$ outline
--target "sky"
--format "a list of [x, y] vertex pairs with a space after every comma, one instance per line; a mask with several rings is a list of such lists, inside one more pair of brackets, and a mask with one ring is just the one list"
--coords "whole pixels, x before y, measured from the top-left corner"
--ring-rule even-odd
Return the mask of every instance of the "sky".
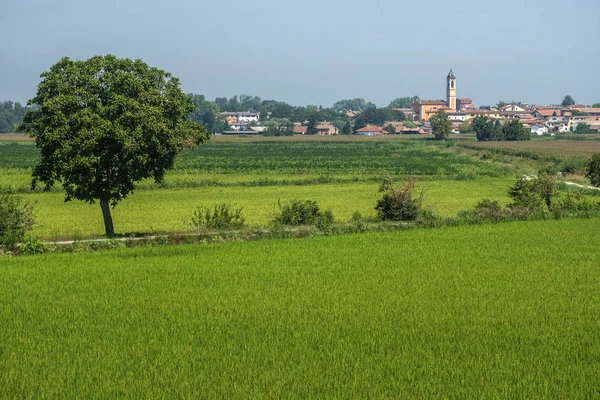
[[600, 0], [459, 1], [347, 0], [343, 1], [229, 0], [208, 1], [204, 0], [0, 0], [0, 24], [3, 34], [0, 50], [0, 100], [26, 101], [35, 95], [40, 74], [64, 56], [79, 60], [106, 54], [143, 60], [180, 78], [183, 92], [205, 95], [207, 99], [244, 94], [301, 105], [314, 104], [326, 107], [341, 99], [360, 97], [384, 107], [394, 98], [417, 95], [422, 99], [445, 99], [446, 77], [451, 67], [457, 76], [457, 97], [470, 97], [476, 106], [493, 105], [500, 101], [520, 101], [531, 104], [557, 104], [569, 93], [577, 103], [589, 104], [600, 102], [600, 46], [597, 41], [600, 33]]

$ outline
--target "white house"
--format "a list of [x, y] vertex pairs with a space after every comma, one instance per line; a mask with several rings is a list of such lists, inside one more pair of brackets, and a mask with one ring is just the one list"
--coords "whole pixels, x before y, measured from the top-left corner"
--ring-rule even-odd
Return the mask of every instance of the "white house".
[[531, 126], [531, 133], [536, 134], [542, 136], [540, 135], [548, 134], [548, 127], [545, 125], [541, 125], [537, 124]]

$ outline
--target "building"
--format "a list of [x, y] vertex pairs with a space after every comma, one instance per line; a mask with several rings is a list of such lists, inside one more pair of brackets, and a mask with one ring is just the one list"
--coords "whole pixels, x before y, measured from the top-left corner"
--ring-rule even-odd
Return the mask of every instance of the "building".
[[240, 123], [244, 123], [248, 124], [252, 122], [258, 123], [259, 119], [259, 113], [247, 112], [222, 112], [221, 115], [225, 118], [229, 125]]
[[381, 127], [371, 125], [363, 128], [360, 128], [354, 132], [358, 135], [364, 135], [368, 136], [377, 135], [387, 134], [388, 132], [382, 129]]
[[447, 78], [446, 103], [448, 108], [451, 110], [458, 110], [457, 104], [457, 100], [456, 93], [457, 93], [456, 86], [456, 78], [451, 68]]
[[415, 113], [418, 120], [427, 121], [436, 113], [441, 110], [450, 113], [462, 110], [475, 110], [471, 99], [467, 98], [457, 98], [457, 79], [452, 69], [451, 69], [446, 78], [446, 100], [416, 100], [413, 104], [413, 110]]
[[547, 126], [542, 124], [540, 125], [535, 124], [537, 125], [531, 125], [531, 133], [534, 134], [541, 136], [541, 135], [548, 134], [548, 128]]
[[338, 130], [334, 125], [326, 123], [319, 123], [315, 128], [316, 134], [319, 135], [336, 135], [338, 132]]

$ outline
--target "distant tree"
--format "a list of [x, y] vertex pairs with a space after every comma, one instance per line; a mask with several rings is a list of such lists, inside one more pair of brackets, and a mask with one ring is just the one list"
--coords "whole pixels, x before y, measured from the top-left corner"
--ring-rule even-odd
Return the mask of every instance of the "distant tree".
[[481, 110], [491, 110], [491, 108], [492, 107], [483, 105], [478, 108]]
[[507, 105], [509, 104], [503, 101], [499, 101], [496, 106], [498, 108], [500, 108], [506, 105]]
[[133, 192], [136, 182], [149, 178], [161, 183], [167, 170], [173, 167], [175, 156], [186, 146], [194, 146], [209, 139], [207, 129], [186, 118], [194, 109], [193, 100], [181, 92], [179, 80], [168, 73], [148, 65], [140, 60], [120, 59], [111, 55], [93, 57], [85, 61], [73, 61], [66, 57], [54, 64], [48, 72], [44, 72], [35, 97], [27, 103], [38, 107], [25, 114], [22, 128], [33, 137], [42, 154], [39, 163], [34, 169], [32, 187], [44, 182], [46, 190], [50, 190], [56, 182], [61, 182], [66, 193], [65, 202], [75, 198], [89, 203], [100, 202], [107, 236], [113, 236], [114, 230], [110, 208]]
[[221, 117], [218, 105], [214, 102], [207, 101], [203, 95], [199, 95], [189, 94], [195, 107], [195, 108], [187, 117], [191, 120], [198, 123], [206, 128], [210, 133], [221, 132], [227, 128], [227, 122]]
[[317, 113], [314, 113], [309, 116], [308, 121], [307, 128], [307, 132], [305, 132], [309, 135], [313, 135], [317, 133], [316, 131], [317, 121]]
[[294, 125], [289, 119], [283, 118], [282, 119], [272, 118], [264, 123], [266, 129], [264, 133], [265, 136], [293, 136], [293, 129]]
[[592, 108], [600, 108], [600, 103], [594, 103], [592, 106]]
[[407, 119], [405, 113], [401, 111], [395, 111], [394, 114], [394, 120], [397, 121], [404, 121]]
[[561, 104], [562, 107], [567, 107], [575, 104], [575, 102], [571, 96], [570, 95], [566, 95], [563, 100]]
[[600, 153], [596, 153], [587, 161], [586, 166], [586, 176], [592, 185], [597, 186], [595, 187], [600, 187]]
[[0, 103], [0, 133], [9, 133], [14, 131], [16, 127], [22, 123], [23, 117], [25, 113], [28, 109], [28, 107], [23, 107], [19, 102], [5, 101]]
[[577, 125], [574, 132], [578, 134], [582, 134], [589, 133], [591, 132], [590, 127], [590, 126], [585, 123], [582, 122], [578, 124]]
[[415, 129], [417, 127], [415, 123], [411, 121], [406, 120], [404, 121], [403, 122], [403, 126], [410, 129]]
[[433, 134], [437, 140], [442, 140], [447, 139], [452, 131], [452, 124], [447, 114], [443, 110], [439, 110], [435, 115], [431, 117], [430, 121], [432, 129]]
[[365, 100], [361, 98], [356, 98], [354, 99], [348, 99], [336, 101], [333, 105], [333, 109], [337, 111], [350, 111], [348, 110], [359, 111], [363, 110], [368, 106]]
[[511, 120], [504, 124], [501, 128], [501, 140], [514, 141], [530, 140], [531, 136], [531, 132], [526, 128], [522, 124], [519, 120]]
[[498, 131], [492, 120], [490, 120], [487, 116], [479, 115], [472, 120], [471, 126], [476, 135], [477, 141], [491, 141], [498, 140]]
[[9, 248], [13, 247], [24, 238], [26, 232], [31, 229], [34, 223], [33, 206], [28, 203], [23, 203], [20, 197], [7, 194], [0, 194], [0, 245], [5, 246]]
[[414, 96], [410, 97], [400, 97], [395, 99], [390, 102], [389, 107], [394, 108], [411, 108], [413, 105], [414, 101], [418, 100], [420, 98], [417, 96]]
[[347, 121], [345, 125], [343, 127], [341, 131], [341, 134], [347, 135], [351, 135], [352, 133], [352, 125], [350, 121]]
[[462, 134], [468, 134], [473, 133], [473, 130], [471, 125], [469, 121], [463, 121], [459, 127], [459, 132]]
[[395, 134], [396, 132], [395, 126], [391, 124], [389, 124], [383, 128], [386, 131], [390, 134]]

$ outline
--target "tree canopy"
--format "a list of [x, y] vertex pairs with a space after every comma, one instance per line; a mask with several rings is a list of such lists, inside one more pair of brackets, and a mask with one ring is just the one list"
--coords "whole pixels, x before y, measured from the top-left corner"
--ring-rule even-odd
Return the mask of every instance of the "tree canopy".
[[194, 146], [209, 139], [207, 129], [185, 117], [194, 110], [193, 100], [182, 93], [178, 79], [159, 69], [149, 66], [141, 60], [121, 59], [111, 55], [93, 57], [82, 62], [63, 58], [42, 74], [36, 96], [27, 103], [35, 108], [25, 114], [22, 127], [35, 139], [36, 146], [41, 149], [41, 159], [33, 171], [33, 188], [42, 182], [46, 191], [60, 181], [65, 191], [65, 201], [76, 199], [92, 203], [99, 201], [103, 214], [106, 233], [110, 237], [114, 232], [110, 208], [133, 192], [136, 182], [149, 178], [162, 182], [165, 171], [173, 167], [175, 156], [186, 146]]
[[586, 166], [586, 176], [592, 185], [597, 186], [595, 187], [600, 187], [600, 153], [596, 153], [587, 161]]
[[566, 95], [563, 100], [561, 104], [562, 107], [567, 107], [575, 104], [575, 102], [571, 96], [570, 95]]
[[28, 108], [22, 106], [19, 102], [5, 101], [0, 103], [0, 133], [9, 133], [14, 131], [16, 127], [22, 123], [23, 117]]
[[452, 124], [449, 118], [447, 113], [440, 109], [436, 114], [431, 117], [430, 121], [432, 129], [433, 134], [437, 140], [442, 140], [447, 139], [452, 131]]
[[411, 108], [416, 100], [419, 100], [419, 97], [415, 95], [416, 96], [408, 97], [400, 97], [395, 99], [390, 102], [389, 107], [394, 108]]

